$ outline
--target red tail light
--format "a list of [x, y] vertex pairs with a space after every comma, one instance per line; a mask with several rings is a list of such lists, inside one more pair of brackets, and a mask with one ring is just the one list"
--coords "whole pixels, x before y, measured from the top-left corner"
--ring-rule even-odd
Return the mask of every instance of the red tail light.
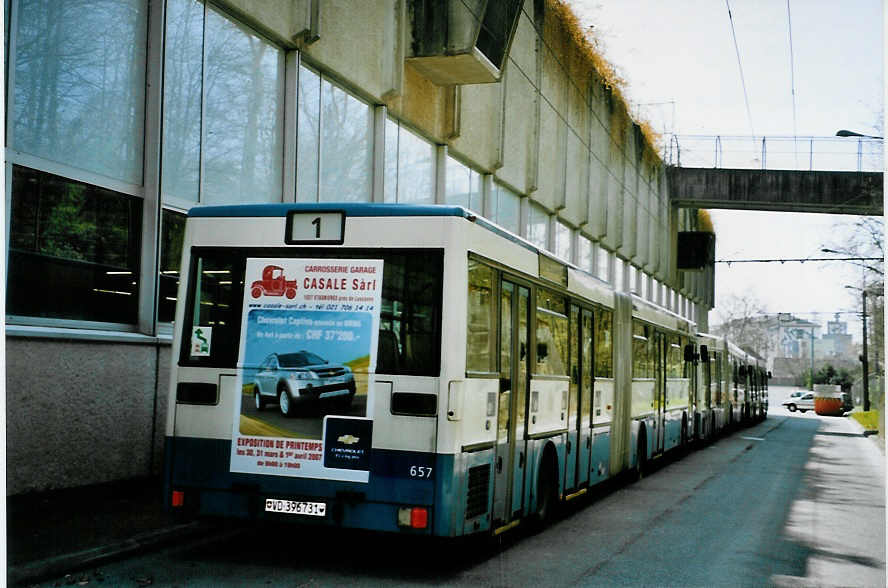
[[411, 528], [424, 529], [428, 526], [428, 513], [427, 508], [415, 507], [411, 509]]
[[398, 509], [398, 524], [400, 527], [417, 529], [426, 529], [428, 526], [428, 509], [424, 507], [402, 507]]
[[175, 489], [172, 493], [172, 501], [171, 503], [173, 507], [182, 507], [184, 504], [184, 491], [175, 491]]

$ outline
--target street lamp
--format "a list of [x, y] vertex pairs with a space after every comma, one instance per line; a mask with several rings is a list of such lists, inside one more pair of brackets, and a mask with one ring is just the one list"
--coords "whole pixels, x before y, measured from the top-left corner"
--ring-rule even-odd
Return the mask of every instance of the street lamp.
[[843, 129], [836, 132], [836, 136], [841, 137], [857, 137], [873, 139], [883, 140], [883, 137], [879, 136], [875, 136], [867, 135]]
[[867, 135], [843, 129], [836, 132], [836, 136], [841, 137], [858, 137], [857, 152], [857, 162], [858, 172], [862, 171], [863, 147], [863, 143], [860, 139], [866, 138], [868, 139], [883, 140], [884, 137]]
[[867, 332], [866, 314], [866, 304], [867, 292], [865, 288], [859, 288], [854, 286], [847, 285], [843, 286], [847, 289], [859, 290], [862, 294], [862, 326], [863, 330], [862, 343], [862, 353], [860, 360], [862, 364], [863, 378], [863, 407], [864, 411], [870, 411], [868, 372]]
[[815, 341], [814, 333], [815, 325], [812, 324], [810, 334], [810, 347], [811, 371], [810, 386], [809, 390], [814, 391], [814, 381], [815, 359], [814, 345]]

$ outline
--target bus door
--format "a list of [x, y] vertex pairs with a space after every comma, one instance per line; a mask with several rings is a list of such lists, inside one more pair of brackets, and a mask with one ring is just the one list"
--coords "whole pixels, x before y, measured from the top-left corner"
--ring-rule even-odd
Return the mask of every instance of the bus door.
[[571, 304], [570, 313], [571, 324], [569, 337], [570, 353], [570, 377], [568, 407], [568, 450], [565, 462], [564, 486], [567, 491], [575, 490], [589, 480], [589, 470], [591, 435], [591, 421], [590, 417], [592, 394], [591, 365], [592, 355], [592, 312]]
[[704, 395], [703, 399], [704, 407], [709, 411], [711, 411], [714, 405], [712, 393], [712, 368], [713, 356], [709, 353], [708, 346], [704, 362], [701, 352], [701, 364], [703, 372], [703, 377]]
[[655, 330], [653, 333], [656, 351], [655, 382], [655, 395], [654, 402], [656, 410], [655, 422], [656, 433], [653, 446], [653, 454], [663, 453], [665, 446], [666, 399], [666, 370], [668, 346], [668, 340], [664, 333]]
[[[593, 314], [591, 310], [582, 309], [582, 325], [581, 329], [582, 339], [580, 359], [581, 359], [580, 380], [580, 402], [579, 427], [580, 433], [578, 457], [579, 461], [578, 472], [578, 482], [585, 482], [590, 480], [591, 463], [591, 447], [593, 439], [592, 424], [593, 378], [593, 369], [594, 351], [593, 342], [594, 338], [593, 321]], [[583, 440], [584, 433], [588, 435], [586, 443]]]
[[495, 521], [503, 524], [511, 521], [515, 512], [520, 517], [523, 505], [524, 475], [526, 463], [525, 419], [528, 382], [528, 342], [530, 295], [529, 288], [503, 280], [501, 291], [500, 330], [500, 370], [493, 513]]

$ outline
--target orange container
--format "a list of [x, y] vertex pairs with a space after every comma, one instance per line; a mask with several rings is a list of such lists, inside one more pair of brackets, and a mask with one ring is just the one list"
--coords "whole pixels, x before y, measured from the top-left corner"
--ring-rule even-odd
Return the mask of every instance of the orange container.
[[840, 386], [836, 385], [815, 385], [814, 409], [816, 414], [826, 416], [842, 416], [844, 413]]
[[823, 397], [815, 397], [814, 402], [814, 407], [815, 411], [818, 415], [831, 416], [840, 416], [844, 414], [842, 406], [842, 402], [841, 398]]

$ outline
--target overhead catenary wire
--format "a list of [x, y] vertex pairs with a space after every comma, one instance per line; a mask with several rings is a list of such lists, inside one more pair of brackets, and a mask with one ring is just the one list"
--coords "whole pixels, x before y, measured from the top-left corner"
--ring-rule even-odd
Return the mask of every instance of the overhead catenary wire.
[[748, 120], [753, 138], [754, 141], [755, 135], [754, 126], [749, 103], [748, 94], [743, 71], [738, 43], [732, 14], [729, 2], [729, 0], [725, 0], [729, 18], [732, 35], [738, 66], [744, 97]]
[[829, 258], [787, 258], [765, 259], [745, 259], [733, 260], [729, 259], [715, 260], [715, 263], [725, 263], [729, 264], [736, 263], [781, 263], [793, 262], [804, 263], [809, 261], [814, 262], [849, 261], [884, 261], [883, 257], [831, 257]]
[[792, 35], [792, 26], [790, 4], [790, 0], [787, 0], [787, 13], [788, 27], [789, 45], [790, 63], [791, 85], [792, 110], [793, 118], [793, 132], [796, 161], [796, 165], [798, 165], [797, 130], [797, 119], [796, 98], [794, 78], [794, 53]]

